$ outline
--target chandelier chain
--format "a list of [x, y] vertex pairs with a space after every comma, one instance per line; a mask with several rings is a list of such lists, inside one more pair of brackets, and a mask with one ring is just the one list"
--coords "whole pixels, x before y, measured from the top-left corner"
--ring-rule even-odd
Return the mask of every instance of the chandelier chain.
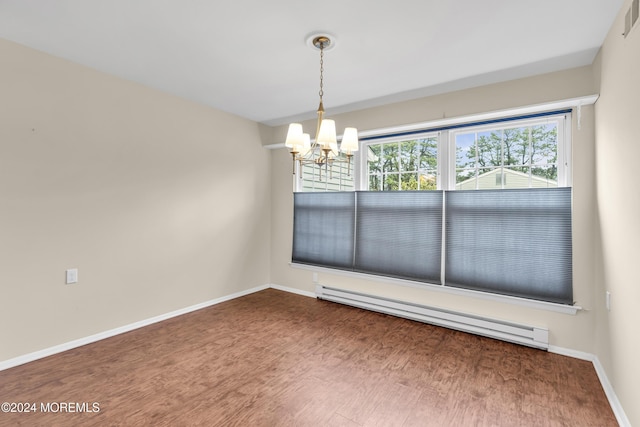
[[324, 61], [324, 42], [321, 42], [320, 45], [320, 88], [319, 92], [320, 102], [322, 102], [323, 96], [323, 81]]

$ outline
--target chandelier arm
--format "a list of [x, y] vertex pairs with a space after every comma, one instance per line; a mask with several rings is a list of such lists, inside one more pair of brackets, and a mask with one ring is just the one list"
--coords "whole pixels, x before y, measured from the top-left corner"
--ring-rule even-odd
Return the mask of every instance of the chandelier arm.
[[296, 171], [296, 166], [297, 154], [299, 154], [295, 151], [291, 151], [292, 157], [292, 174], [295, 175]]

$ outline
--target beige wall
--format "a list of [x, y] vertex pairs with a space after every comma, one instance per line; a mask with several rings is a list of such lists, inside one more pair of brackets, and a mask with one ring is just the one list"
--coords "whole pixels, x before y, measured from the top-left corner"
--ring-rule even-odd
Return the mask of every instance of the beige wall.
[[597, 291], [600, 297], [607, 290], [611, 292], [611, 310], [599, 309], [597, 347], [596, 352], [603, 361], [611, 381], [632, 425], [640, 425], [639, 387], [640, 381], [640, 335], [637, 329], [640, 324], [640, 275], [638, 267], [640, 250], [640, 193], [635, 183], [637, 179], [637, 161], [640, 157], [639, 101], [640, 97], [640, 23], [636, 26], [626, 39], [622, 35], [624, 14], [632, 2], [626, 1], [613, 26], [601, 50], [599, 59], [596, 63], [599, 67], [601, 97], [596, 104], [596, 161], [598, 226], [597, 230], [598, 276]]
[[[594, 164], [594, 106], [584, 106], [582, 110], [581, 128], [577, 129], [577, 114], [573, 114], [574, 198], [574, 297], [579, 305], [587, 309], [575, 315], [571, 315], [411, 287], [320, 272], [319, 277], [320, 283], [456, 310], [549, 328], [551, 345], [586, 352], [593, 352], [593, 329], [595, 325], [593, 228], [595, 223], [595, 208], [593, 168]], [[577, 69], [461, 91], [347, 114], [335, 117], [340, 127], [348, 124], [358, 127], [361, 131], [409, 123], [495, 111], [596, 94], [591, 67], [582, 67]], [[290, 266], [292, 221], [291, 161], [286, 149], [278, 149], [273, 152], [272, 173], [272, 254], [271, 277], [273, 283], [313, 292], [312, 272]], [[285, 135], [286, 125], [274, 131], [274, 135]], [[328, 115], [331, 116], [330, 106], [326, 106]]]
[[[446, 118], [451, 118], [521, 107], [525, 105], [536, 105], [579, 96], [596, 94], [597, 90], [591, 65], [580, 68], [495, 84], [403, 102], [332, 116], [330, 105], [325, 105], [327, 116], [336, 120], [336, 127], [339, 131], [348, 126], [355, 126], [361, 131], [426, 122]], [[283, 143], [286, 137], [287, 125], [274, 128], [270, 135], [265, 134], [264, 145]], [[315, 129], [315, 120], [303, 122], [304, 129]]]
[[[251, 121], [179, 99], [0, 39], [0, 319], [0, 361], [269, 283], [270, 152], [262, 147], [259, 126]], [[79, 283], [65, 286], [65, 270], [69, 268], [79, 268]]]

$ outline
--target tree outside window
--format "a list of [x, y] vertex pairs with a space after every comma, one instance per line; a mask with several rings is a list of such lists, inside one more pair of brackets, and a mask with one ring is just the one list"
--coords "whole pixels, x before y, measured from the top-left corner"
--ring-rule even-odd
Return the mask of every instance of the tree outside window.
[[541, 125], [490, 130], [479, 132], [460, 133], [456, 135], [456, 189], [464, 189], [543, 187], [556, 187], [558, 178], [558, 129], [555, 123]]
[[438, 143], [437, 136], [433, 137], [368, 145], [368, 182], [370, 191], [382, 191], [435, 190], [437, 186], [437, 161]]

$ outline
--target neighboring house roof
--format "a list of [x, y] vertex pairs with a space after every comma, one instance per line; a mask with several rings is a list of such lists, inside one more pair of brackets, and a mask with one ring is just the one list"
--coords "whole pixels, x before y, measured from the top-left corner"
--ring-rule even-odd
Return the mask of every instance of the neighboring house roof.
[[556, 181], [532, 175], [531, 177], [525, 173], [506, 168], [497, 168], [479, 175], [456, 184], [456, 190], [462, 190], [487, 189], [502, 188], [501, 181], [501, 176], [505, 184], [504, 188], [526, 188], [530, 186], [535, 188], [558, 187], [557, 181]]

